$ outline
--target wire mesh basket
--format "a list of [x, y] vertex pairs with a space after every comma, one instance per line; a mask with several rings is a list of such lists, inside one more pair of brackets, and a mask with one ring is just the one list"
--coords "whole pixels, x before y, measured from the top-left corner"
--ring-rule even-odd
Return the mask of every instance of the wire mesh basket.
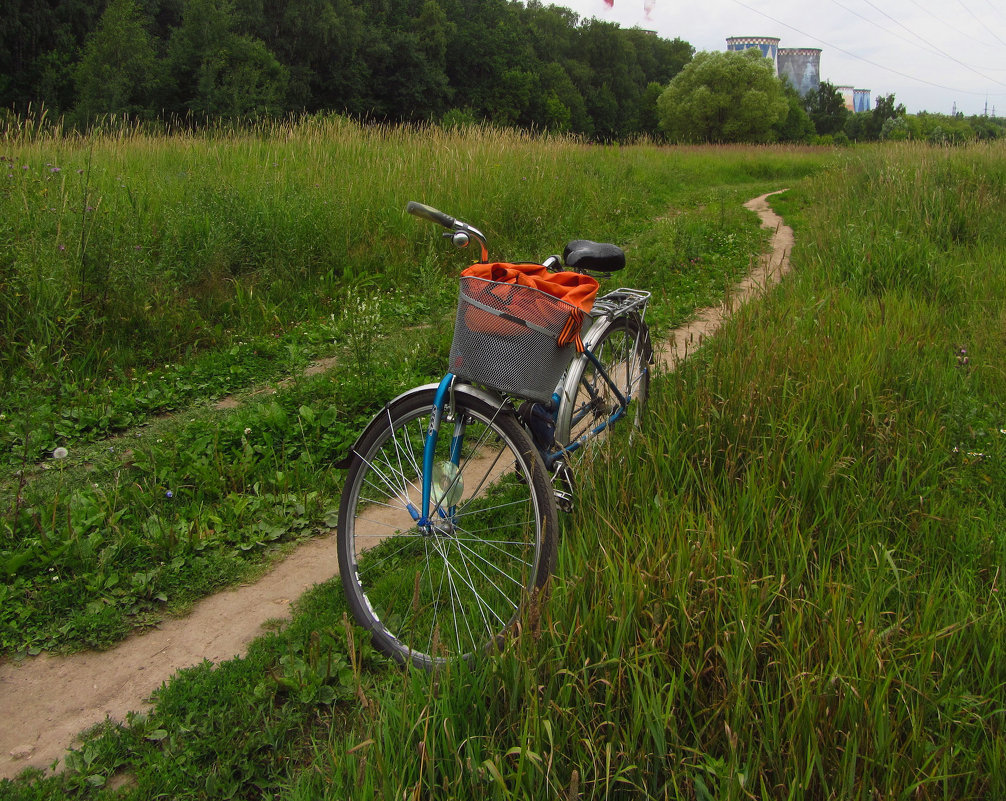
[[560, 345], [559, 341], [570, 324], [581, 321], [579, 332], [584, 335], [592, 321], [591, 316], [547, 293], [525, 286], [471, 277], [461, 277], [459, 300], [448, 370], [459, 377], [516, 397], [542, 401], [549, 401], [559, 381], [577, 351], [573, 343]]

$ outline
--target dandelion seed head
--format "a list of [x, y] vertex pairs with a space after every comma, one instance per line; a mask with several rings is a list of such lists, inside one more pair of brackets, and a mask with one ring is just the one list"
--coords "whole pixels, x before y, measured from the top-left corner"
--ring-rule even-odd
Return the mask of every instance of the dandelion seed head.
[[54, 449], [52, 453], [52, 458], [57, 459], [63, 459], [67, 458], [68, 454], [68, 450], [64, 447], [61, 446]]

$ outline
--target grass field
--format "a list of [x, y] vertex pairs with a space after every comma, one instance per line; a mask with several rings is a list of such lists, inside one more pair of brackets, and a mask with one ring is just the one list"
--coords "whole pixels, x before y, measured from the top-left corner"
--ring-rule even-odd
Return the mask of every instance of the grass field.
[[[457, 290], [455, 276], [472, 255], [449, 251], [432, 227], [402, 213], [408, 199], [420, 199], [466, 217], [487, 231], [496, 255], [523, 260], [561, 250], [567, 239], [579, 236], [625, 243], [634, 264], [626, 278], [657, 293], [653, 321], [664, 328], [713, 298], [747, 267], [762, 238], [754, 219], [739, 206], [750, 194], [818, 168], [822, 155], [789, 151], [682, 151], [671, 158], [658, 148], [592, 148], [570, 139], [542, 139], [486, 129], [455, 134], [432, 130], [364, 128], [334, 118], [200, 138], [158, 138], [138, 132], [83, 141], [10, 134], [2, 214], [4, 251], [0, 322], [0, 462], [6, 466], [0, 485], [0, 653], [106, 645], [225, 584], [246, 577], [287, 543], [311, 535], [333, 521], [342, 475], [330, 468], [383, 401], [443, 371]], [[340, 368], [305, 379], [301, 371], [314, 357], [335, 355]], [[211, 401], [242, 391], [250, 396], [240, 409], [221, 412]], [[292, 378], [273, 395], [252, 394], [254, 388]]]
[[[153, 422], [129, 465], [72, 460], [103, 432], [8, 449], [23, 477], [6, 481], [4, 647], [9, 651], [108, 642], [173, 601], [169, 576], [210, 575], [203, 592], [322, 523], [340, 479], [322, 467], [367, 414], [352, 398], [393, 394], [395, 380], [374, 367], [373, 348], [401, 348], [406, 380], [439, 370], [450, 316], [436, 316], [414, 356], [416, 334], [394, 336], [424, 297], [448, 306], [458, 262], [399, 212], [406, 199], [421, 199], [481, 224], [508, 255], [556, 250], [571, 233], [630, 244], [631, 284], [656, 290], [655, 322], [666, 329], [742, 272], [761, 239], [739, 202], [767, 190], [792, 187], [772, 203], [796, 230], [795, 271], [771, 296], [746, 308], [677, 373], [656, 380], [643, 430], [631, 443], [617, 438], [580, 482], [580, 510], [566, 520], [550, 599], [503, 654], [432, 677], [385, 666], [346, 619], [339, 586], [323, 585], [306, 595], [290, 625], [255, 642], [246, 658], [184, 671], [161, 691], [150, 715], [91, 733], [62, 776], [0, 784], [0, 798], [100, 797], [247, 798], [996, 798], [1006, 793], [1006, 684], [1001, 567], [1006, 556], [1006, 288], [1001, 220], [1006, 192], [1006, 155], [1001, 146], [859, 149], [843, 154], [751, 149], [590, 148], [564, 140], [507, 139], [515, 156], [494, 182], [483, 172], [453, 201], [454, 164], [486, 170], [489, 132], [428, 144], [429, 133], [343, 131], [345, 144], [374, 137], [416, 150], [437, 165], [370, 212], [376, 253], [333, 275], [331, 291], [374, 317], [374, 337], [348, 335], [322, 306], [266, 324], [265, 316], [170, 356], [180, 373], [244, 362], [242, 347], [305, 340], [297, 354], [270, 353], [247, 381], [273, 379], [321, 352], [339, 351], [344, 371], [294, 384], [223, 419], [201, 406], [177, 419], [178, 448], [158, 447]], [[96, 612], [61, 634], [71, 620], [50, 591], [49, 566], [97, 586], [114, 539], [116, 554], [152, 564], [165, 597], [120, 603], [115, 587], [136, 581], [130, 572], [91, 593]], [[113, 389], [132, 386], [127, 364], [83, 360], [76, 374]], [[523, 198], [513, 179], [525, 162], [536, 163], [551, 191]], [[30, 363], [11, 358], [10, 416], [30, 385]], [[281, 151], [280, 137], [230, 141], [221, 168], [258, 147]], [[141, 141], [107, 148], [190, 148], [202, 158], [219, 143]], [[84, 520], [89, 481], [102, 503], [86, 536], [61, 520]], [[281, 533], [243, 550], [238, 541], [269, 515]], [[37, 463], [38, 453], [63, 442], [71, 458]], [[382, 278], [375, 265], [389, 253], [407, 257]], [[368, 273], [367, 292], [347, 291], [350, 274]], [[15, 163], [45, 144], [12, 143]], [[117, 623], [99, 617], [103, 609], [120, 609]], [[118, 791], [105, 785], [115, 775], [128, 777]]]

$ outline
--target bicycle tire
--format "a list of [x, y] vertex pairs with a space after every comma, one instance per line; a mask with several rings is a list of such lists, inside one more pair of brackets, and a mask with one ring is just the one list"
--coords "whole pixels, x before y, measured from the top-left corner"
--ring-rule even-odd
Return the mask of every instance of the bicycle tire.
[[[647, 326], [637, 314], [630, 314], [610, 320], [599, 333], [589, 332], [585, 342], [624, 396], [629, 398], [629, 406], [624, 416], [631, 418], [634, 427], [638, 427], [648, 396], [652, 350]], [[618, 403], [615, 394], [594, 365], [586, 356], [580, 356], [572, 363], [563, 387], [556, 425], [556, 444], [565, 447], [591, 432], [612, 415]], [[607, 430], [592, 439], [600, 441]], [[582, 448], [573, 455], [584, 452]]]
[[433, 530], [421, 531], [407, 506], [420, 507], [424, 442], [436, 390], [425, 386], [396, 399], [377, 417], [355, 446], [341, 500], [338, 533], [339, 568], [348, 603], [357, 622], [372, 633], [376, 648], [397, 661], [430, 669], [449, 660], [469, 658], [498, 646], [517, 623], [528, 602], [546, 584], [555, 564], [557, 516], [551, 485], [539, 454], [509, 407], [493, 404], [465, 386], [457, 388], [453, 420], [442, 421], [436, 454], [438, 465], [449, 455], [455, 420], [464, 421], [465, 445], [459, 462], [463, 496], [441, 515], [434, 510], [429, 515], [438, 522]]

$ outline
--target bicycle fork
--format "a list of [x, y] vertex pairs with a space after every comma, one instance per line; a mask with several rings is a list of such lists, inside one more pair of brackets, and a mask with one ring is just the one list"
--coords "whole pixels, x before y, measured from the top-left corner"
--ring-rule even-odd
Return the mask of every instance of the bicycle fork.
[[[465, 421], [455, 414], [454, 386], [457, 376], [448, 372], [441, 381], [436, 392], [424, 444], [421, 498], [419, 510], [409, 504], [409, 513], [422, 531], [433, 534], [434, 524], [430, 517], [432, 500], [441, 520], [448, 520], [453, 516], [463, 488], [460, 470], [460, 461], [464, 435]], [[439, 464], [435, 463], [435, 455], [441, 424], [444, 419], [453, 420], [454, 426], [448, 460]], [[434, 488], [434, 474], [438, 468], [441, 474], [438, 478], [438, 486]]]

